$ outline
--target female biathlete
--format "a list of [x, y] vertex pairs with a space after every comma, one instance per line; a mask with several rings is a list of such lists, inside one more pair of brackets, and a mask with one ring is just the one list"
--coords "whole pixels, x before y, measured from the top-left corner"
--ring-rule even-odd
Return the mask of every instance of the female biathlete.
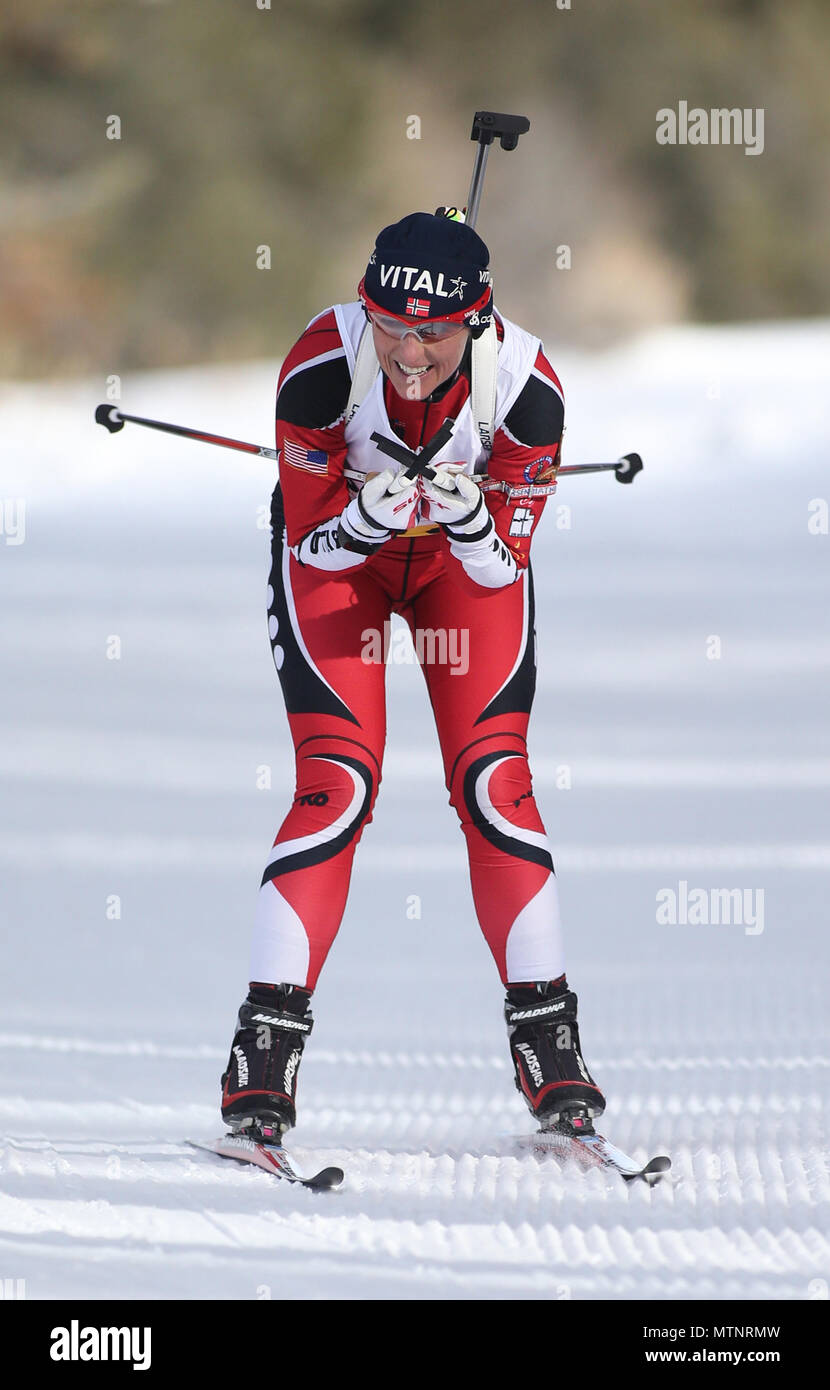
[[[465, 834], [476, 914], [506, 990], [505, 1013], [517, 1087], [543, 1128], [569, 1123], [586, 1126], [606, 1105], [580, 1054], [576, 996], [567, 985], [553, 859], [531, 786], [526, 737], [535, 685], [533, 584], [529, 556], [532, 535], [555, 483], [563, 425], [563, 392], [538, 340], [494, 310], [488, 248], [473, 229], [440, 208], [436, 214], [414, 213], [381, 231], [354, 303], [335, 305], [314, 318], [285, 359], [279, 378], [275, 427], [281, 474], [273, 495], [269, 630], [296, 755], [296, 795], [274, 841], [259, 893], [246, 1001], [242, 1004], [222, 1087], [222, 1116], [231, 1130], [274, 1143], [294, 1124], [298, 1065], [312, 1024], [310, 999], [345, 910], [354, 853], [377, 797], [385, 742], [385, 665], [366, 633], [387, 634], [392, 613], [401, 614], [412, 632], [432, 704], [450, 797]], [[430, 462], [431, 478], [388, 459], [373, 434], [420, 451], [447, 420], [453, 434]], [[465, 662], [447, 661], [447, 644], [434, 640], [449, 623], [465, 636]]]

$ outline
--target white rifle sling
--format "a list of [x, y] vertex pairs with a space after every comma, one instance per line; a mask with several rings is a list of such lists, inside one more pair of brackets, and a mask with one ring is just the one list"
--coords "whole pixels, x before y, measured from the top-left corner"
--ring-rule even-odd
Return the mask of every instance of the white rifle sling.
[[380, 368], [374, 346], [373, 336], [368, 323], [364, 326], [357, 351], [351, 386], [345, 413], [345, 424], [349, 423], [370, 391]]
[[493, 449], [498, 361], [498, 340], [495, 319], [491, 314], [490, 322], [484, 333], [473, 341], [471, 363], [471, 406], [474, 422], [484, 448], [489, 456]]

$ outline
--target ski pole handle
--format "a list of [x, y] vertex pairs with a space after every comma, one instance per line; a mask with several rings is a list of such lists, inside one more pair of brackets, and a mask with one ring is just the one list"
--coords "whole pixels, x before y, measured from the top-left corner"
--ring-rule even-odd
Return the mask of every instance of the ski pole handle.
[[452, 436], [453, 419], [447, 418], [436, 433], [431, 438], [423, 448], [420, 454], [416, 454], [397, 439], [391, 440], [377, 432], [373, 433], [370, 437], [380, 451], [402, 465], [409, 479], [413, 479], [419, 474], [431, 480], [435, 477], [435, 470], [429, 466], [432, 459], [448, 443]]

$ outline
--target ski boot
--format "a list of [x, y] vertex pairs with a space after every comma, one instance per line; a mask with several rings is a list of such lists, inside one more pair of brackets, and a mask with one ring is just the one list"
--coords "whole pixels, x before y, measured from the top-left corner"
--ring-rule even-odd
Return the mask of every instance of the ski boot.
[[241, 1006], [227, 1068], [222, 1077], [222, 1118], [233, 1132], [265, 1143], [280, 1144], [284, 1133], [296, 1124], [295, 1103], [297, 1072], [305, 1041], [314, 1024], [309, 1008], [311, 991], [291, 984], [272, 985], [252, 984], [246, 1001]]
[[505, 1002], [505, 1015], [516, 1078], [515, 1084], [544, 1132], [553, 1130], [567, 1134], [593, 1134], [592, 1119], [604, 1111], [605, 1099], [588, 1071], [581, 1054], [577, 1022], [577, 996], [569, 990], [563, 976], [555, 981], [508, 986]]

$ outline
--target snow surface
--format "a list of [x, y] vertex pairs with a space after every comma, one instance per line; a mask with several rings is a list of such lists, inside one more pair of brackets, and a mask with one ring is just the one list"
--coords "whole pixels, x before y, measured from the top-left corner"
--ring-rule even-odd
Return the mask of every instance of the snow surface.
[[[514, 1141], [533, 1125], [513, 1087], [501, 1015], [502, 989], [473, 915], [460, 830], [446, 797], [426, 693], [415, 665], [390, 666], [388, 756], [376, 813], [358, 852], [347, 914], [315, 996], [316, 1027], [303, 1061], [293, 1153], [307, 1165], [342, 1164], [348, 1176], [340, 1192], [316, 1195], [186, 1148], [185, 1139], [219, 1132], [218, 1083], [247, 979], [248, 940], [261, 868], [294, 786], [287, 726], [267, 643], [264, 602], [273, 464], [129, 427], [112, 439], [92, 422], [102, 382], [0, 388], [4, 575], [0, 842], [5, 946], [0, 995], [0, 1279], [25, 1279], [26, 1297], [405, 1299], [815, 1298], [828, 1296], [828, 798], [829, 536], [809, 532], [810, 503], [828, 498], [827, 388], [830, 323], [665, 331], [602, 357], [554, 353], [569, 404], [565, 463], [642, 452], [647, 470], [627, 489], [605, 476], [563, 480], [534, 540], [539, 676], [530, 743], [537, 797], [556, 851], [571, 981], [579, 994], [585, 1055], [610, 1099], [601, 1129], [634, 1156], [670, 1153], [674, 1176], [652, 1191], [534, 1157]], [[276, 363], [130, 377], [123, 384], [123, 409], [270, 443]], [[658, 891], [693, 887], [764, 890], [763, 927], [658, 924]], [[19, 498], [25, 500], [25, 541], [12, 543]], [[262, 765], [271, 766], [271, 790], [256, 787]], [[121, 637], [121, 659], [106, 657], [111, 637]], [[706, 657], [711, 637], [721, 638], [720, 660]]]

